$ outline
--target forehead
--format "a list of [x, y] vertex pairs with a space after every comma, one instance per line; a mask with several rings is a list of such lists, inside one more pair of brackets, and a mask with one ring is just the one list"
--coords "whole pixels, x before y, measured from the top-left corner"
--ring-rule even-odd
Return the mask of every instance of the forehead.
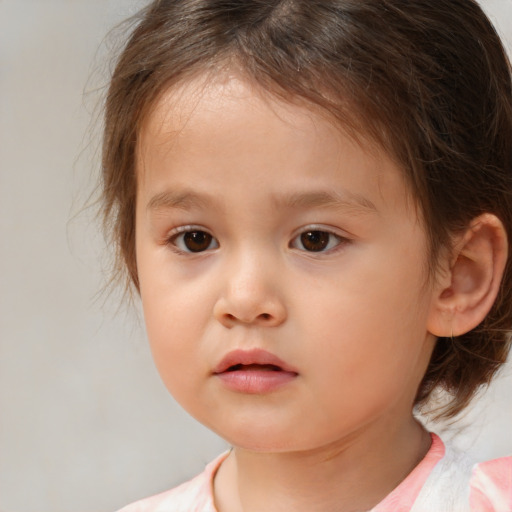
[[[153, 142], [157, 139], [164, 143], [171, 145], [179, 140], [188, 128], [194, 128], [208, 120], [215, 120], [221, 113], [224, 121], [245, 126], [249, 116], [253, 122], [259, 113], [265, 131], [269, 132], [273, 123], [287, 123], [297, 136], [310, 137], [313, 130], [320, 137], [327, 132], [340, 132], [352, 139], [354, 143], [362, 145], [365, 151], [377, 155], [384, 152], [382, 147], [361, 130], [357, 131], [346, 123], [342, 124], [328, 110], [292, 94], [284, 96], [273, 91], [265, 89], [252, 79], [246, 77], [242, 72], [228, 68], [214, 72], [199, 73], [164, 90], [143, 117], [138, 139], [138, 151], [141, 152], [150, 138]], [[234, 140], [241, 134], [231, 133]], [[274, 116], [268, 116], [270, 111]], [[206, 123], [205, 128], [210, 124]]]
[[[285, 175], [284, 170], [294, 165], [298, 168], [309, 170], [313, 178], [317, 177], [319, 168], [337, 170], [364, 168], [371, 171], [364, 176], [345, 172], [345, 185], [353, 190], [354, 196], [359, 194], [359, 189], [372, 188], [370, 195], [386, 200], [384, 189], [393, 188], [393, 196], [399, 195], [401, 202], [408, 203], [410, 198], [399, 167], [380, 145], [363, 136], [354, 137], [322, 109], [299, 101], [283, 101], [250, 81], [226, 72], [212, 77], [204, 74], [165, 90], [146, 117], [139, 134], [137, 153], [137, 169], [139, 186], [163, 173], [163, 167], [178, 176], [184, 166], [201, 176], [205, 167], [216, 168], [212, 162], [220, 160], [229, 161], [231, 169], [244, 169], [253, 160], [270, 173]], [[226, 168], [222, 168], [218, 179], [226, 181]]]
[[[320, 116], [311, 109], [291, 103], [284, 103], [254, 84], [235, 75], [223, 73], [211, 80], [207, 75], [200, 75], [193, 79], [167, 89], [162, 93], [145, 119], [139, 134], [139, 152], [142, 153], [149, 145], [154, 150], [161, 143], [160, 149], [164, 151], [175, 144], [184, 141], [192, 132], [196, 137], [213, 130], [218, 135], [223, 126], [230, 126], [232, 142], [241, 139], [248, 132], [249, 124], [253, 135], [262, 135], [253, 138], [268, 145], [272, 142], [267, 136], [279, 124], [287, 124], [295, 133], [295, 137], [309, 137], [312, 130], [317, 131], [325, 127], [326, 122], [318, 123]], [[212, 143], [217, 142], [211, 137]], [[237, 126], [241, 130], [234, 130]]]

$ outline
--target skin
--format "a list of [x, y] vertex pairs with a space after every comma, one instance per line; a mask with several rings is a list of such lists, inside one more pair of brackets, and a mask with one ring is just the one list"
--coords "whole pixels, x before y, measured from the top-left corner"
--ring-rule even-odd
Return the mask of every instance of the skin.
[[[439, 284], [427, 278], [427, 238], [396, 162], [371, 142], [356, 143], [321, 114], [303, 106], [286, 104], [263, 95], [258, 88], [231, 74], [206, 84], [201, 77], [163, 95], [142, 128], [137, 157], [136, 255], [141, 295], [149, 340], [157, 368], [167, 388], [189, 413], [235, 446], [214, 480], [216, 505], [221, 512], [262, 510], [361, 511], [373, 507], [411, 471], [429, 449], [430, 438], [412, 416], [414, 398], [436, 340], [431, 327], [438, 319]], [[293, 367], [298, 374], [289, 383], [270, 393], [252, 394], [230, 391], [212, 371], [232, 349], [264, 348]], [[307, 251], [299, 236], [310, 229], [331, 233], [326, 251]], [[205, 251], [188, 253], [183, 232], [202, 231], [213, 237]]]

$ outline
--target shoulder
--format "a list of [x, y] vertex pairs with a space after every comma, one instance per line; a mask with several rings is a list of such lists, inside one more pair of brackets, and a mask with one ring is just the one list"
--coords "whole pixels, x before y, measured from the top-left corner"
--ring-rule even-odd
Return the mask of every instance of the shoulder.
[[222, 462], [226, 457], [228, 453], [225, 453], [206, 466], [205, 470], [194, 478], [184, 483], [177, 487], [159, 494], [137, 501], [121, 509], [117, 512], [216, 512], [213, 499], [213, 479], [217, 470]]
[[471, 510], [481, 512], [512, 512], [512, 456], [509, 456], [484, 462], [474, 465], [472, 472], [470, 484], [470, 496]]
[[480, 463], [476, 463], [464, 454], [447, 445], [444, 455], [431, 472], [425, 484], [415, 505], [414, 512], [424, 512], [434, 510], [445, 512], [512, 512], [512, 457], [506, 457]]

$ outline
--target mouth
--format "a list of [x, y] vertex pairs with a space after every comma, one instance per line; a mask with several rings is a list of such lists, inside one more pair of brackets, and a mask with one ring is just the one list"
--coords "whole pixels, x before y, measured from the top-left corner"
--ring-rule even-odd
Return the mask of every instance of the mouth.
[[246, 394], [257, 394], [261, 395], [273, 392], [294, 381], [299, 374], [296, 370], [276, 356], [266, 351], [258, 349], [248, 351], [236, 350], [227, 354], [215, 368], [213, 373], [229, 390]]
[[241, 364], [231, 365], [225, 372], [246, 371], [273, 371], [275, 372], [282, 371], [282, 368], [279, 366], [271, 364], [247, 364], [249, 365]]
[[292, 367], [275, 355], [265, 350], [259, 349], [254, 349], [250, 350], [235, 350], [227, 354], [216, 366], [213, 371], [214, 374], [219, 374], [227, 372], [246, 371], [261, 371], [276, 372], [283, 371], [297, 374], [298, 372]]

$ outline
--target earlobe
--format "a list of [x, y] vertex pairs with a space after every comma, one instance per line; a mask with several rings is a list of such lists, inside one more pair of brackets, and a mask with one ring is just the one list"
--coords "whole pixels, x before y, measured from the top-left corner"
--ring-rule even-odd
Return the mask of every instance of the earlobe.
[[498, 294], [508, 255], [507, 235], [502, 223], [495, 215], [486, 213], [474, 219], [465, 232], [458, 236], [452, 252], [445, 262], [445, 270], [438, 281], [438, 286], [434, 293], [428, 328], [433, 335], [445, 337], [459, 336], [471, 330], [481, 323], [490, 310]]

